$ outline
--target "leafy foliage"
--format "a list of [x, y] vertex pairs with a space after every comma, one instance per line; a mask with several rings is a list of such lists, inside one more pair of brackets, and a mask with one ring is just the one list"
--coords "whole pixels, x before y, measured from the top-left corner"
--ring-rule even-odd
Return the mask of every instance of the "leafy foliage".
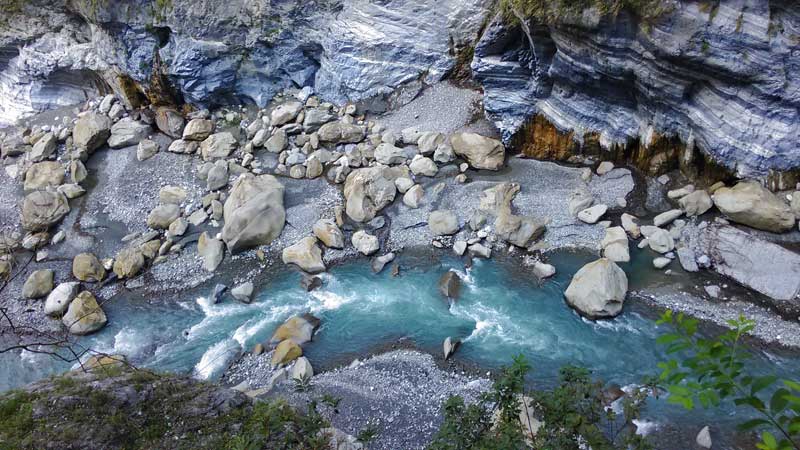
[[296, 392], [306, 392], [310, 391], [313, 387], [311, 377], [306, 374], [302, 374], [301, 376], [292, 378], [294, 384], [293, 389]]
[[697, 334], [698, 320], [667, 310], [657, 323], [672, 325], [676, 332], [659, 336], [657, 343], [666, 346], [669, 354], [682, 357], [659, 363], [661, 371], [660, 378], [669, 393], [668, 401], [681, 405], [689, 411], [699, 403], [704, 408], [719, 405], [723, 399], [732, 399], [737, 406], [747, 407], [758, 413], [759, 417], [741, 424], [740, 429], [747, 430], [764, 428], [758, 448], [762, 450], [781, 450], [800, 449], [800, 383], [790, 380], [779, 380], [774, 376], [751, 376], [746, 372], [748, 353], [742, 350], [742, 338], [754, 329], [756, 323], [741, 316], [735, 320], [727, 321], [730, 329], [717, 338], [707, 339]]
[[[560, 384], [554, 390], [533, 392], [526, 398], [524, 390], [524, 377], [531, 368], [522, 357], [515, 357], [512, 365], [504, 369], [493, 385], [493, 389], [476, 404], [467, 405], [460, 396], [452, 396], [444, 404], [444, 423], [429, 449], [433, 450], [492, 449], [555, 449], [566, 450], [584, 448], [586, 443], [596, 450], [619, 448], [643, 450], [651, 448], [644, 438], [635, 434], [632, 420], [639, 418], [641, 408], [648, 393], [644, 390], [627, 395], [623, 400], [623, 415], [618, 415], [608, 407], [603, 396], [603, 384], [592, 380], [588, 370], [576, 367], [565, 367], [560, 372]], [[533, 409], [544, 423], [536, 430], [533, 426], [534, 436], [527, 435], [520, 422], [522, 404]]]

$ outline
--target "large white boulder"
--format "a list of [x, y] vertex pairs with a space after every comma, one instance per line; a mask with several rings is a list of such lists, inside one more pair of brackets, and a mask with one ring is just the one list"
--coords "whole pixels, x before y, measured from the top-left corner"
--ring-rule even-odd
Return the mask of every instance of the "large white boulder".
[[621, 313], [628, 287], [627, 277], [622, 269], [614, 262], [606, 258], [601, 258], [582, 267], [574, 276], [564, 295], [568, 304], [574, 308], [581, 314], [591, 319], [614, 317]]
[[724, 187], [716, 190], [712, 198], [718, 209], [729, 218], [735, 222], [759, 229], [778, 233], [790, 230], [795, 224], [795, 217], [789, 205], [758, 183], [752, 182], [740, 182], [732, 188]]
[[222, 238], [231, 253], [236, 253], [249, 248], [270, 243], [281, 234], [285, 223], [285, 211], [283, 201], [284, 187], [273, 175], [266, 175], [254, 176], [250, 174], [244, 174], [236, 180], [224, 205], [223, 212], [225, 223], [222, 232]]

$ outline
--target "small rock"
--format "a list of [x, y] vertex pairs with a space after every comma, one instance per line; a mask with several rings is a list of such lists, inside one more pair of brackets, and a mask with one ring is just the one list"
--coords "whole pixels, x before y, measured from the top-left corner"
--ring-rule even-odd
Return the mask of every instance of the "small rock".
[[605, 214], [608, 208], [605, 204], [599, 204], [594, 206], [580, 211], [577, 215], [578, 219], [586, 223], [591, 224], [597, 223], [600, 218]]
[[450, 358], [455, 352], [460, 345], [461, 341], [457, 339], [453, 339], [449, 336], [444, 340], [443, 347], [444, 359], [446, 360]]
[[231, 291], [231, 295], [237, 300], [244, 303], [251, 303], [252, 295], [254, 291], [254, 286], [252, 282], [246, 282], [234, 287]]

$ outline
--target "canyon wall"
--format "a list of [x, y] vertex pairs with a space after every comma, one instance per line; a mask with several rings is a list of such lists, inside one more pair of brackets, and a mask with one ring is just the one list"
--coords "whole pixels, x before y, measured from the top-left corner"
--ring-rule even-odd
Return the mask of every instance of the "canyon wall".
[[[0, 122], [8, 122], [101, 91], [97, 78], [122, 95], [133, 86], [145, 95], [153, 75], [156, 56], [160, 59], [159, 69], [174, 86], [186, 102], [208, 106], [250, 101], [262, 106], [282, 88], [310, 86], [329, 101], [339, 102], [375, 99], [391, 100], [398, 88], [405, 86], [414, 95], [423, 85], [440, 81], [453, 69], [458, 52], [474, 43], [490, 9], [485, 0], [382, 0], [378, 1], [346, 0], [68, 0], [6, 0], [0, 27]], [[52, 87], [60, 87], [64, 97], [60, 98]], [[76, 75], [95, 73], [95, 78]]]
[[[774, 171], [786, 171], [800, 167], [800, 122], [797, 111], [800, 104], [800, 4], [794, 1], [728, 0], [717, 3], [690, 1], [671, 2], [667, 12], [647, 24], [625, 11], [610, 19], [588, 9], [580, 17], [566, 18], [558, 23], [543, 24], [531, 19], [513, 22], [496, 16], [476, 46], [472, 70], [484, 87], [486, 112], [507, 138], [522, 130], [536, 140], [523, 142], [531, 156], [572, 154], [569, 143], [597, 145], [606, 149], [638, 147], [646, 149], [652, 144], [674, 139], [681, 144], [677, 157], [689, 157], [698, 149], [707, 159], [741, 176], [762, 176]], [[663, 160], [662, 152], [640, 152]]]

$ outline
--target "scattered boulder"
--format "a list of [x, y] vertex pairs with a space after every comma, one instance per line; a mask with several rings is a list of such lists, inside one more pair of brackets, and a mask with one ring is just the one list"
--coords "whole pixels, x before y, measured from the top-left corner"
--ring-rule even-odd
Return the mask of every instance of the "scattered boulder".
[[471, 255], [472, 255], [488, 259], [491, 258], [491, 248], [479, 243], [468, 245], [468, 249]]
[[291, 375], [292, 379], [307, 379], [312, 378], [314, 374], [313, 369], [309, 361], [306, 357], [300, 356], [295, 362], [292, 368]]
[[96, 256], [90, 253], [81, 253], [74, 257], [72, 265], [72, 271], [75, 278], [81, 281], [90, 282], [101, 282], [105, 277], [106, 271], [102, 264]]
[[365, 136], [365, 128], [361, 126], [353, 124], [348, 124], [340, 121], [327, 123], [318, 130], [319, 141], [323, 142], [336, 144], [343, 143], [357, 143], [363, 140]]
[[139, 122], [130, 117], [127, 117], [120, 120], [111, 127], [110, 131], [111, 133], [108, 142], [109, 147], [116, 149], [136, 145], [142, 140], [148, 137], [152, 130], [149, 125]]
[[603, 256], [608, 259], [615, 262], [630, 262], [630, 257], [629, 248], [627, 235], [625, 231], [622, 227], [611, 227], [606, 229], [606, 234], [601, 242], [601, 246], [603, 250]]
[[304, 344], [311, 341], [314, 333], [320, 323], [319, 319], [309, 314], [299, 316], [295, 316], [291, 317], [278, 327], [269, 341], [272, 344], [287, 340], [291, 340], [300, 345]]
[[406, 191], [402, 198], [403, 204], [410, 208], [415, 209], [419, 207], [421, 201], [424, 197], [424, 190], [421, 185], [417, 184], [412, 187]]
[[580, 211], [577, 216], [580, 221], [590, 224], [594, 224], [598, 222], [601, 217], [606, 213], [608, 209], [607, 205], [603, 204], [599, 204]]
[[544, 234], [546, 227], [544, 223], [535, 219], [528, 217], [514, 215], [507, 211], [502, 211], [497, 217], [494, 223], [495, 231], [498, 237], [511, 244], [516, 246], [525, 248], [533, 241], [540, 238]]
[[313, 233], [326, 247], [340, 249], [344, 248], [345, 242], [344, 235], [333, 219], [319, 219], [313, 226]]
[[303, 108], [303, 104], [297, 101], [290, 101], [281, 104], [274, 108], [270, 115], [270, 124], [276, 127], [287, 123], [295, 119]]
[[80, 283], [76, 282], [66, 282], [58, 285], [47, 297], [44, 308], [45, 315], [56, 317], [62, 316], [67, 309], [70, 303], [78, 293], [80, 288]]
[[379, 211], [388, 205], [394, 200], [396, 193], [395, 177], [391, 169], [383, 167], [376, 166], [367, 168], [356, 169], [347, 176], [344, 187], [345, 211], [348, 217], [357, 222], [367, 222], [373, 219]]
[[196, 118], [189, 121], [183, 130], [182, 139], [188, 141], [202, 141], [208, 138], [212, 133], [214, 129], [214, 125], [213, 121], [205, 119]]
[[684, 211], [680, 209], [674, 209], [661, 213], [654, 217], [653, 222], [654, 226], [658, 227], [662, 227], [671, 223], [675, 220], [683, 215]]
[[198, 142], [180, 139], [179, 139], [172, 142], [167, 149], [168, 152], [182, 154], [194, 154], [197, 150], [199, 146]]
[[434, 177], [438, 172], [438, 168], [435, 162], [429, 158], [418, 155], [414, 157], [409, 166], [409, 168], [413, 174], [418, 176], [422, 175], [423, 176]]
[[29, 275], [22, 287], [22, 297], [28, 299], [35, 299], [44, 297], [51, 293], [54, 287], [54, 271], [47, 269], [42, 269], [35, 271]]
[[203, 160], [208, 161], [227, 158], [236, 148], [238, 144], [234, 136], [229, 132], [219, 132], [211, 135], [200, 143], [200, 149]]
[[303, 274], [300, 283], [301, 286], [305, 291], [310, 292], [322, 286], [322, 279], [319, 277], [306, 274]]
[[636, 239], [641, 238], [641, 233], [639, 224], [639, 220], [635, 216], [625, 213], [621, 214], [621, 224], [624, 230], [629, 234], [631, 238]]
[[359, 230], [354, 233], [351, 239], [352, 244], [361, 254], [368, 256], [373, 254], [378, 251], [380, 247], [378, 238], [375, 236], [370, 234], [363, 230]]
[[167, 107], [161, 107], [156, 110], [155, 120], [156, 125], [160, 131], [174, 139], [182, 138], [185, 122], [183, 116], [175, 109]]
[[162, 204], [153, 209], [148, 216], [146, 222], [149, 227], [155, 229], [164, 230], [169, 228], [170, 224], [176, 220], [180, 216], [181, 210], [179, 206], [175, 204]]
[[137, 161], [144, 161], [154, 156], [159, 152], [160, 147], [156, 142], [149, 139], [145, 139], [140, 141], [137, 147]]
[[596, 170], [597, 175], [602, 176], [608, 173], [613, 170], [615, 166], [614, 166], [613, 162], [609, 161], [602, 161], [598, 166]]
[[460, 228], [458, 218], [455, 213], [449, 210], [439, 210], [431, 212], [428, 218], [428, 226], [432, 234], [436, 236], [452, 235], [458, 232]]
[[712, 208], [713, 202], [710, 195], [704, 190], [697, 190], [679, 199], [678, 203], [687, 216], [698, 216], [703, 214]]
[[224, 159], [218, 160], [211, 166], [206, 175], [206, 186], [209, 191], [214, 191], [219, 190], [227, 186], [229, 177], [229, 168], [228, 164]]
[[712, 448], [712, 441], [709, 428], [708, 426], [704, 426], [701, 430], [696, 437], [696, 442], [700, 447], [708, 449]]
[[92, 293], [88, 291], [83, 291], [74, 298], [70, 303], [67, 311], [62, 320], [63, 324], [67, 327], [70, 333], [76, 335], [85, 335], [90, 334], [99, 330], [105, 326], [108, 318]]
[[49, 158], [57, 149], [57, 137], [51, 132], [46, 133], [36, 141], [28, 155], [28, 159], [33, 162], [39, 162]]
[[580, 212], [592, 206], [594, 199], [591, 193], [585, 189], [578, 189], [570, 194], [568, 201], [568, 208], [570, 215], [575, 216]]
[[389, 165], [405, 164], [407, 158], [405, 150], [403, 149], [387, 143], [381, 143], [376, 147], [374, 154], [375, 160], [382, 164]]
[[574, 275], [570, 284], [564, 294], [568, 304], [580, 313], [590, 319], [609, 318], [618, 315], [622, 309], [628, 286], [627, 276], [614, 262], [605, 257], [584, 266]]
[[244, 303], [251, 303], [252, 297], [254, 291], [254, 287], [253, 283], [248, 281], [239, 285], [235, 287], [231, 290], [231, 295], [237, 300]]
[[279, 129], [271, 136], [267, 139], [265, 143], [265, 147], [269, 152], [274, 153], [279, 153], [285, 149], [288, 143], [288, 139], [286, 131], [282, 129]]
[[114, 272], [120, 279], [131, 278], [137, 275], [144, 266], [145, 262], [144, 255], [140, 249], [133, 247], [127, 247], [120, 251], [116, 256], [114, 260], [113, 269]]
[[438, 285], [440, 293], [446, 298], [452, 300], [457, 300], [460, 294], [461, 284], [461, 280], [459, 276], [456, 272], [449, 270], [440, 277]]
[[273, 368], [283, 366], [293, 361], [303, 355], [302, 349], [298, 344], [288, 338], [287, 340], [281, 341], [275, 349], [271, 359], [271, 365]]
[[674, 240], [669, 231], [653, 226], [642, 226], [640, 228], [642, 235], [646, 237], [648, 244], [652, 250], [662, 254], [668, 253], [674, 249], [675, 245]]
[[25, 191], [30, 191], [52, 187], [60, 186], [64, 181], [65, 177], [65, 171], [63, 166], [57, 161], [43, 161], [32, 165], [25, 173], [24, 188]]
[[444, 359], [447, 360], [453, 355], [462, 342], [458, 339], [453, 339], [449, 336], [444, 340], [443, 347]]
[[790, 230], [795, 224], [795, 217], [789, 205], [757, 182], [740, 182], [732, 188], [723, 187], [717, 190], [712, 197], [714, 203], [721, 212], [732, 221], [758, 229], [779, 233]]
[[380, 273], [384, 268], [387, 264], [394, 260], [395, 256], [394, 252], [391, 252], [384, 255], [373, 258], [371, 263], [371, 267], [374, 273]]
[[533, 266], [533, 271], [535, 276], [540, 279], [545, 279], [554, 276], [556, 272], [555, 266], [536, 260]]
[[474, 133], [465, 132], [461, 133], [454, 133], [450, 138], [452, 148], [455, 154], [462, 157], [474, 168], [479, 169], [498, 170], [503, 166], [505, 157], [505, 150], [503, 144], [498, 140], [486, 137]]
[[94, 113], [89, 113], [77, 119], [72, 134], [73, 142], [77, 148], [85, 150], [90, 154], [106, 143], [111, 133], [112, 122], [107, 116]]
[[657, 269], [662, 269], [666, 267], [670, 264], [672, 260], [668, 258], [664, 257], [658, 257], [653, 260], [653, 266]]
[[315, 273], [324, 272], [326, 268], [322, 260], [322, 252], [317, 243], [317, 238], [313, 237], [306, 237], [294, 244], [283, 249], [282, 256], [282, 261], [286, 264], [295, 264], [304, 271], [310, 273]]
[[236, 253], [249, 248], [270, 243], [281, 234], [285, 223], [285, 211], [283, 201], [284, 187], [274, 176], [268, 175], [253, 176], [248, 173], [239, 177], [234, 183], [224, 205], [224, 218], [225, 222], [222, 232], [222, 238], [231, 253]]
[[221, 240], [210, 237], [207, 232], [203, 232], [198, 239], [198, 253], [203, 260], [203, 266], [206, 271], [211, 272], [215, 271], [222, 261], [224, 257], [224, 246]]
[[34, 191], [24, 197], [21, 213], [21, 225], [27, 231], [35, 232], [38, 231], [45, 231], [53, 225], [59, 222], [68, 214], [70, 210], [67, 199], [62, 193], [47, 191]]

